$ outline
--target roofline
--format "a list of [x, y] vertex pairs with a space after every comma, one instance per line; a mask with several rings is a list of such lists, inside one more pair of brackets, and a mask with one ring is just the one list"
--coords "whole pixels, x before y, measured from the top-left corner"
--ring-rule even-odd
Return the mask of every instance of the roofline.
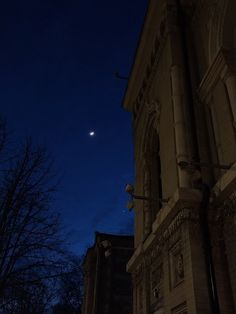
[[126, 86], [124, 94], [122, 100], [122, 107], [129, 111], [132, 111], [130, 110], [129, 110], [128, 106], [125, 106], [125, 102], [127, 95], [128, 90], [130, 81], [133, 73], [136, 60], [137, 55], [141, 44], [141, 40], [143, 36], [145, 24], [146, 24], [150, 0], [148, 0], [144, 17], [142, 25], [140, 35], [139, 33], [138, 41], [136, 45], [136, 46], [132, 63], [128, 78], [128, 82]]
[[[95, 240], [93, 245], [91, 246], [86, 250], [86, 254], [84, 256], [83, 264], [85, 264], [87, 258], [90, 253], [93, 253], [93, 251], [96, 246], [97, 242], [97, 238], [100, 236], [107, 237], [109, 240], [109, 236], [111, 238], [120, 238], [134, 241], [134, 236], [132, 235], [122, 235], [116, 234], [104, 233], [96, 231], [95, 232]], [[133, 249], [133, 247], [129, 248], [132, 249]]]
[[135, 237], [132, 235], [126, 235], [120, 234], [122, 235], [116, 234], [104, 233], [96, 231], [95, 234], [95, 238], [97, 238], [97, 236], [103, 236], [107, 237], [122, 238], [132, 239]]

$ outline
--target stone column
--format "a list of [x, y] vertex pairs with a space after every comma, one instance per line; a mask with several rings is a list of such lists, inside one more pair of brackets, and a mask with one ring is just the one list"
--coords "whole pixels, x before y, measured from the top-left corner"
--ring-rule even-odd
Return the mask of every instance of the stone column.
[[[184, 111], [184, 103], [185, 99], [184, 91], [183, 76], [182, 72], [179, 66], [175, 65], [171, 67], [171, 72], [172, 94], [173, 107], [174, 119], [175, 136], [176, 152], [176, 157], [178, 163], [182, 161], [188, 161], [189, 157], [188, 155], [187, 138], [187, 133], [188, 131], [186, 125]], [[190, 185], [189, 175], [186, 169], [182, 169], [178, 165], [179, 185], [181, 187], [189, 187]]]

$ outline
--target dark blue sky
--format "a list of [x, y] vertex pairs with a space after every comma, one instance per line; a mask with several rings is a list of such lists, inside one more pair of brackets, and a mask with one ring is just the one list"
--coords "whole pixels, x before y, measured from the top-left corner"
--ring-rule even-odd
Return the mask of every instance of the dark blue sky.
[[[148, 0], [92, 0], [88, 1], [72, 0], [10, 0], [0, 2], [0, 94], [1, 114], [5, 117], [14, 138], [20, 141], [27, 136], [31, 136], [35, 142], [45, 144], [56, 162], [56, 168], [63, 178], [53, 207], [60, 211], [66, 228], [71, 231], [72, 250], [81, 253], [87, 245], [92, 243], [95, 230], [116, 233], [131, 231], [132, 215], [126, 211], [127, 196], [124, 191], [125, 184], [133, 180], [133, 150], [131, 124], [131, 115], [122, 109], [121, 104], [127, 82], [115, 79], [113, 73], [117, 70], [125, 76], [129, 75]], [[92, 139], [88, 134], [93, 129], [97, 133]]]

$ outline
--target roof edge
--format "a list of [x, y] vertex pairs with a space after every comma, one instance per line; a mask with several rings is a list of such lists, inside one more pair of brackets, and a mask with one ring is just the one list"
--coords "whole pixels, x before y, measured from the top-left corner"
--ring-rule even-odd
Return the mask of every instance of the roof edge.
[[135, 50], [133, 59], [129, 75], [128, 83], [125, 90], [122, 101], [122, 107], [128, 111], [132, 112], [133, 103], [132, 105], [131, 103], [130, 105], [128, 97], [129, 98], [128, 92], [129, 93], [130, 86], [132, 83], [134, 72], [137, 57], [140, 50], [141, 44], [143, 39], [144, 31], [145, 33], [145, 28], [148, 18], [148, 14], [149, 10], [150, 0], [149, 0], [147, 5], [146, 10], [143, 21], [140, 34], [139, 35]]

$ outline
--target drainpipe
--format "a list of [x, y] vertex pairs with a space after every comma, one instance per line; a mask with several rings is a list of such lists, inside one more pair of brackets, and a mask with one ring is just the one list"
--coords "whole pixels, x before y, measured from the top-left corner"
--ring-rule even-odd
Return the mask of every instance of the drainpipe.
[[[201, 229], [205, 260], [207, 276], [210, 302], [211, 310], [212, 314], [220, 314], [219, 304], [216, 283], [214, 266], [213, 262], [212, 251], [209, 228], [208, 221], [208, 212], [210, 193], [210, 189], [208, 185], [204, 183], [200, 183], [197, 187], [201, 190], [202, 194], [202, 201], [199, 208], [200, 224]], [[183, 64], [185, 72], [186, 78], [187, 94], [189, 105], [189, 111], [191, 120], [192, 132], [193, 140], [195, 145], [196, 151], [195, 150], [196, 157], [200, 162], [199, 158], [198, 141], [196, 131], [196, 120], [194, 108], [194, 100], [192, 88], [192, 83], [190, 66], [186, 34], [186, 30], [188, 26], [186, 26], [184, 13], [181, 5], [180, 0], [176, 0], [177, 11], [180, 29], [181, 42], [183, 57]]]
[[199, 210], [200, 225], [202, 236], [203, 245], [205, 260], [207, 274], [208, 286], [210, 302], [211, 310], [213, 314], [220, 314], [220, 310], [219, 305], [217, 290], [214, 265], [212, 254], [212, 248], [210, 239], [210, 235], [208, 221], [208, 210], [210, 194], [210, 189], [208, 185], [204, 183], [202, 183], [198, 186], [202, 193], [202, 199]]
[[197, 161], [199, 161], [200, 157], [199, 159], [198, 140], [196, 130], [197, 129], [196, 124], [195, 114], [194, 107], [194, 97], [192, 89], [192, 81], [190, 65], [188, 49], [186, 31], [188, 25], [186, 25], [184, 12], [183, 12], [180, 0], [176, 0], [177, 9], [177, 13], [179, 25], [180, 33], [181, 49], [182, 47], [183, 64], [184, 72], [186, 80], [185, 80], [188, 105], [188, 109], [190, 121], [190, 125], [193, 142], [193, 147], [195, 150], [194, 152], [195, 156], [194, 156]]

